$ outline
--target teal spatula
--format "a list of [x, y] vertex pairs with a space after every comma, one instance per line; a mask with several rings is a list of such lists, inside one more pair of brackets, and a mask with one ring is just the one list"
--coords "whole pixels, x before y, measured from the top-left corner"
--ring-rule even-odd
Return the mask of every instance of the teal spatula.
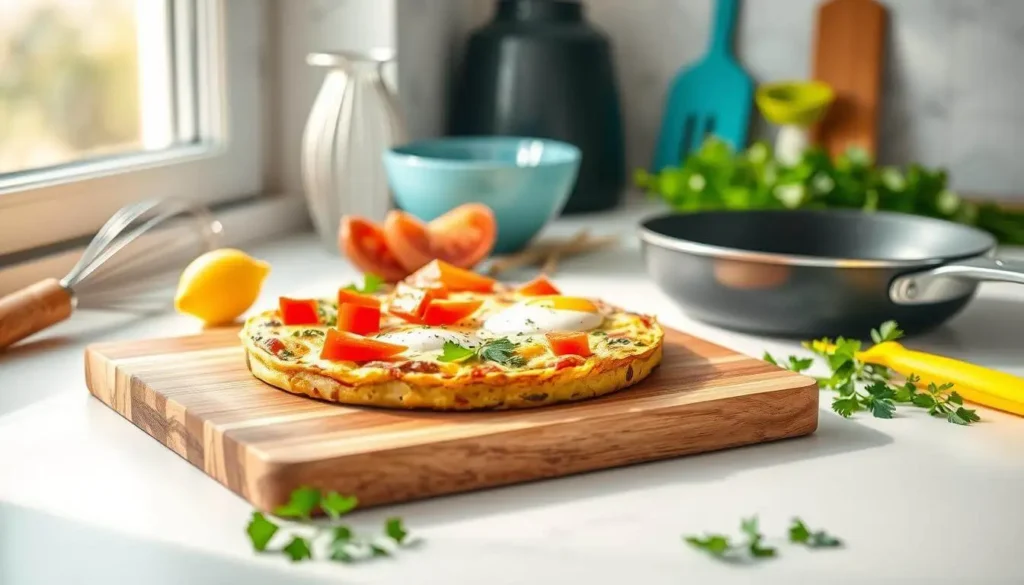
[[715, 135], [738, 149], [746, 145], [754, 87], [753, 79], [738, 65], [731, 48], [733, 31], [738, 9], [738, 0], [717, 0], [712, 33], [708, 51], [700, 61], [677, 74], [669, 91], [661, 130], [654, 158], [653, 171], [657, 172], [668, 166], [678, 166], [689, 153], [699, 148], [707, 135]]

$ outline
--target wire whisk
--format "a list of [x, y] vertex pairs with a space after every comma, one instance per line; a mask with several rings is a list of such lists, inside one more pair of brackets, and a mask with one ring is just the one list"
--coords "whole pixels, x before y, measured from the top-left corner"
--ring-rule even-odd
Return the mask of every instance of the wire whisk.
[[173, 268], [181, 268], [200, 254], [218, 247], [223, 230], [222, 226], [205, 207], [185, 200], [153, 199], [127, 205], [115, 213], [100, 229], [83, 252], [81, 258], [63, 279], [49, 278], [0, 298], [0, 350], [33, 334], [68, 318], [75, 308], [102, 309], [148, 313], [170, 306], [172, 296], [164, 285], [172, 285], [178, 274]]

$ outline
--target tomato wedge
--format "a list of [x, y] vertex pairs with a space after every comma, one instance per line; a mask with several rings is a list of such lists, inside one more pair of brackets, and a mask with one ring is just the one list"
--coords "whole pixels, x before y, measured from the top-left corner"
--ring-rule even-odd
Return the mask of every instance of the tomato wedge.
[[589, 344], [589, 337], [587, 333], [583, 332], [572, 332], [570, 333], [547, 333], [546, 336], [554, 354], [559, 356], [568, 355], [575, 355], [587, 357], [592, 355]]
[[422, 317], [423, 322], [427, 325], [433, 326], [454, 324], [462, 320], [471, 315], [483, 304], [482, 300], [461, 301], [447, 300], [431, 300], [427, 306]]
[[311, 325], [319, 323], [318, 306], [318, 301], [313, 299], [296, 299], [285, 297], [279, 297], [279, 310], [282, 322], [286, 325]]
[[385, 342], [332, 328], [327, 330], [326, 338], [320, 355], [321, 359], [336, 361], [351, 361], [362, 362], [388, 358], [409, 349], [405, 346]]
[[455, 208], [430, 222], [428, 227], [432, 256], [462, 268], [471, 268], [487, 257], [493, 248], [497, 235], [497, 225], [493, 211], [486, 205], [479, 203], [468, 203]]
[[550, 281], [545, 275], [541, 275], [531, 281], [518, 288], [515, 292], [523, 296], [537, 296], [560, 295], [561, 293]]
[[452, 265], [441, 260], [434, 260], [412, 274], [407, 278], [405, 282], [417, 288], [428, 288], [439, 284], [452, 291], [492, 292], [496, 283], [493, 279]]
[[402, 267], [388, 246], [382, 228], [366, 218], [351, 215], [343, 217], [339, 234], [339, 247], [352, 263], [363, 272], [375, 274], [389, 282], [396, 282], [408, 275], [409, 271]]
[[341, 288], [338, 292], [338, 301], [339, 307], [343, 304], [347, 303], [370, 307], [380, 307], [381, 301], [374, 297]]
[[432, 249], [431, 238], [426, 224], [411, 214], [398, 210], [392, 210], [387, 215], [384, 226], [384, 234], [387, 244], [400, 264], [411, 273], [425, 265], [435, 258]]
[[361, 335], [368, 335], [380, 331], [381, 312], [379, 307], [375, 307], [348, 303], [339, 305], [337, 316], [337, 329]]

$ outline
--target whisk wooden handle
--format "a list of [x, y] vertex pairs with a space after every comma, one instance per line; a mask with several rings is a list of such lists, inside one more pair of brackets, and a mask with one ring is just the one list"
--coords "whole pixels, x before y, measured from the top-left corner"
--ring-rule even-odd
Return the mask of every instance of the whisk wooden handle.
[[72, 298], [69, 292], [61, 286], [58, 280], [52, 278], [41, 281], [1, 298], [0, 299], [0, 350], [5, 348], [36, 332], [40, 331], [69, 317], [72, 311]]

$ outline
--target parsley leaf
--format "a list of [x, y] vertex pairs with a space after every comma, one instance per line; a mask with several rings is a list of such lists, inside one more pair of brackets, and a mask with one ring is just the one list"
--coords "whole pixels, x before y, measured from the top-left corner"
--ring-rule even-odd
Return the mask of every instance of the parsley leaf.
[[860, 402], [855, 398], [844, 398], [840, 397], [833, 400], [831, 407], [836, 413], [845, 418], [849, 418], [854, 413], [862, 408]]
[[722, 535], [708, 535], [704, 538], [692, 536], [684, 537], [685, 542], [716, 557], [723, 557], [730, 551], [732, 547], [728, 538]]
[[389, 538], [390, 538], [400, 545], [406, 540], [408, 533], [405, 529], [401, 518], [395, 517], [391, 517], [386, 520], [385, 527], [385, 532]]
[[878, 329], [871, 329], [871, 338], [876, 343], [881, 343], [887, 341], [893, 341], [902, 338], [904, 334], [902, 330], [899, 329], [895, 321], [890, 320], [882, 323]]
[[789, 530], [789, 538], [792, 543], [804, 544], [810, 548], [830, 548], [842, 546], [842, 542], [837, 538], [828, 534], [824, 531], [819, 531], [811, 532], [799, 518], [794, 518]]
[[478, 351], [479, 357], [483, 360], [492, 361], [504, 366], [513, 367], [522, 367], [527, 362], [524, 358], [515, 353], [517, 345], [506, 338], [500, 338], [489, 342], [483, 345]]
[[305, 538], [298, 536], [294, 536], [290, 542], [282, 550], [294, 563], [305, 559], [312, 559], [312, 552], [310, 548], [310, 544]]
[[339, 525], [334, 528], [332, 542], [350, 542], [353, 538], [353, 534], [350, 528], [344, 525]]
[[281, 517], [290, 518], [298, 518], [309, 519], [312, 512], [321, 502], [321, 493], [319, 489], [302, 486], [293, 491], [287, 504], [280, 506], [274, 510], [274, 514]]
[[464, 361], [476, 355], [476, 350], [464, 347], [457, 343], [452, 341], [445, 341], [443, 345], [443, 354], [437, 359], [442, 362], [459, 362]]
[[279, 528], [276, 524], [269, 520], [261, 512], [254, 512], [251, 520], [246, 529], [248, 535], [255, 551], [261, 552], [266, 550], [267, 545]]
[[324, 512], [329, 515], [332, 519], [336, 519], [354, 509], [358, 504], [358, 499], [354, 496], [343, 496], [333, 491], [326, 494], [320, 503], [320, 505]]
[[358, 287], [352, 283], [343, 289], [365, 294], [370, 294], [376, 292], [384, 282], [383, 278], [371, 273], [365, 273], [362, 287]]
[[789, 368], [791, 371], [799, 373], [807, 370], [813, 365], [814, 359], [812, 358], [798, 358], [794, 356], [790, 356], [789, 361]]
[[778, 362], [769, 352], [765, 351], [765, 352], [762, 359], [767, 362], [773, 365], [779, 366]]
[[955, 412], [950, 412], [947, 416], [947, 420], [953, 424], [964, 425], [968, 425], [972, 422], [978, 422], [980, 418], [973, 409], [967, 409], [963, 407], [958, 407]]

